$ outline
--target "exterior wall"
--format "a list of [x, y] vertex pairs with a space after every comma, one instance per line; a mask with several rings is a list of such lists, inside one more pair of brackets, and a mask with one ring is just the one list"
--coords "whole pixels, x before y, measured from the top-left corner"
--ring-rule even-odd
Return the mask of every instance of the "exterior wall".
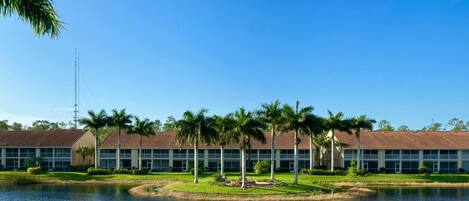
[[89, 165], [94, 164], [94, 155], [92, 156], [87, 156], [84, 160], [81, 155], [76, 152], [79, 148], [80, 146], [84, 146], [92, 148], [95, 148], [94, 141], [94, 135], [89, 131], [87, 131], [82, 137], [77, 140], [72, 147], [72, 164], [73, 166], [82, 165]]
[[2, 168], [10, 170], [20, 169], [25, 168], [25, 160], [34, 157], [38, 157], [42, 159], [41, 166], [50, 170], [70, 170], [71, 163], [72, 159], [72, 149], [69, 147], [1, 147], [1, 162]]

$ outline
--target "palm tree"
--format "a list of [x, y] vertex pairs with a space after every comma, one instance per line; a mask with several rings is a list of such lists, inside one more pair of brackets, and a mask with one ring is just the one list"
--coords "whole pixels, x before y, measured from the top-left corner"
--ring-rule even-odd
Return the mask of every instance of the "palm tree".
[[139, 136], [139, 156], [138, 167], [140, 171], [142, 168], [142, 138], [144, 137], [148, 137], [151, 135], [155, 135], [153, 124], [149, 119], [140, 120], [138, 117], [134, 117], [134, 124], [129, 130], [129, 134], [138, 134]]
[[91, 147], [85, 146], [81, 146], [76, 150], [77, 151], [75, 152], [81, 156], [83, 161], [85, 160], [87, 156], [93, 156], [95, 152], [95, 149]]
[[326, 135], [328, 134], [324, 132], [320, 134], [313, 138], [313, 143], [316, 149], [316, 154], [318, 155], [319, 161], [319, 165], [322, 166], [324, 165], [324, 156], [328, 148], [329, 149], [331, 144], [330, 142], [330, 138]]
[[262, 108], [258, 113], [258, 114], [263, 121], [267, 123], [270, 128], [271, 132], [271, 180], [274, 180], [275, 162], [275, 140], [276, 132], [280, 131], [282, 128], [283, 121], [282, 114], [282, 109], [280, 105], [281, 104], [279, 100], [274, 101], [276, 102], [269, 103], [271, 104], [266, 103], [261, 106]]
[[193, 112], [189, 111], [184, 112], [183, 119], [176, 122], [177, 129], [176, 142], [181, 145], [186, 142], [194, 146], [194, 183], [198, 183], [198, 147], [200, 143], [210, 144], [216, 137], [216, 131], [213, 127], [213, 118], [207, 117], [205, 115], [208, 111], [205, 109], [201, 109], [198, 113], [194, 114]]
[[298, 151], [299, 153], [298, 147], [300, 140], [298, 135], [301, 134], [308, 135], [306, 134], [311, 133], [312, 125], [317, 123], [317, 117], [312, 114], [313, 108], [312, 106], [308, 106], [300, 109], [299, 106], [299, 101], [296, 101], [296, 106], [294, 110], [289, 104], [285, 104], [282, 111], [282, 115], [285, 120], [285, 131], [289, 131], [293, 130], [295, 132], [294, 139], [294, 179], [293, 183], [298, 185]]
[[360, 170], [362, 169], [362, 165], [360, 156], [361, 150], [361, 141], [360, 134], [362, 129], [371, 130], [373, 129], [373, 124], [376, 123], [376, 120], [367, 118], [367, 116], [365, 115], [361, 115], [358, 117], [352, 118], [351, 121], [351, 128], [354, 129], [355, 133], [355, 136], [357, 140], [357, 169]]
[[309, 138], [309, 152], [310, 170], [312, 170], [314, 166], [315, 159], [314, 154], [314, 149], [313, 147], [314, 143], [314, 139], [318, 137], [320, 134], [324, 133], [325, 128], [324, 125], [324, 119], [318, 116], [314, 115], [312, 115], [306, 122], [308, 128], [308, 132], [306, 134]]
[[237, 111], [235, 112], [234, 116], [235, 120], [235, 124], [232, 132], [236, 137], [236, 141], [239, 145], [241, 154], [241, 178], [242, 182], [241, 184], [241, 188], [246, 188], [246, 178], [245, 174], [246, 170], [246, 163], [245, 150], [250, 147], [250, 139], [265, 143], [266, 139], [263, 130], [267, 127], [264, 122], [258, 119], [254, 118], [253, 113], [247, 111], [242, 107]]
[[117, 146], [116, 161], [116, 169], [120, 169], [120, 150], [121, 144], [120, 140], [121, 132], [124, 129], [128, 129], [130, 126], [132, 122], [131, 120], [132, 116], [126, 113], [126, 109], [118, 110], [115, 109], [111, 112], [113, 113], [110, 122], [111, 120], [111, 125], [112, 125], [118, 128]]
[[100, 112], [96, 114], [93, 110], [89, 110], [88, 113], [89, 117], [87, 118], [83, 118], [79, 120], [81, 124], [85, 126], [85, 128], [92, 129], [96, 130], [95, 131], [94, 136], [95, 134], [95, 149], [96, 147], [95, 156], [95, 168], [98, 168], [99, 156], [99, 139], [100, 137], [99, 130], [104, 127], [109, 123], [109, 119], [105, 111], [106, 110], [101, 110]]
[[58, 37], [63, 26], [63, 22], [60, 21], [56, 12], [52, 4], [52, 0], [0, 0], [0, 13], [4, 16], [12, 16], [15, 12], [24, 21], [29, 22], [32, 26], [34, 30], [37, 35], [48, 35], [52, 38]]
[[330, 111], [328, 111], [328, 117], [325, 121], [324, 124], [325, 128], [331, 132], [331, 172], [334, 171], [334, 163], [335, 137], [335, 130], [343, 131], [348, 133], [351, 134], [351, 127], [350, 120], [344, 119], [344, 114], [340, 112], [336, 114], [334, 114]]
[[233, 117], [233, 114], [229, 114], [225, 116], [216, 116], [215, 114], [214, 118], [215, 122], [214, 127], [218, 134], [217, 139], [218, 137], [217, 141], [220, 146], [220, 173], [223, 177], [224, 175], [224, 147], [226, 144], [230, 144], [234, 142], [235, 140], [235, 136], [234, 136], [232, 131], [235, 124], [236, 123]]

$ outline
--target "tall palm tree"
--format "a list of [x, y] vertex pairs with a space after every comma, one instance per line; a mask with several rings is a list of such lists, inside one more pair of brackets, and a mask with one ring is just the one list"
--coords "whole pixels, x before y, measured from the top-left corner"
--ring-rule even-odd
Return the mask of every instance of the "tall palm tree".
[[121, 143], [120, 141], [121, 131], [129, 128], [132, 122], [131, 120], [132, 116], [126, 113], [126, 109], [118, 110], [114, 109], [113, 111], [112, 109], [112, 115], [110, 119], [111, 125], [115, 126], [118, 130], [117, 144], [116, 161], [116, 169], [120, 169], [120, 151]]
[[129, 128], [129, 134], [138, 134], [139, 136], [139, 156], [138, 167], [140, 171], [142, 168], [142, 145], [143, 147], [142, 138], [144, 137], [148, 137], [151, 135], [155, 135], [153, 124], [149, 119], [145, 118], [144, 120], [140, 120], [138, 117], [134, 117], [134, 122], [133, 126]]
[[324, 133], [325, 128], [324, 125], [324, 118], [314, 115], [311, 116], [311, 117], [307, 119], [306, 124], [308, 129], [306, 134], [309, 138], [309, 158], [310, 164], [309, 166], [311, 171], [313, 169], [315, 162], [314, 148], [313, 147], [314, 143], [314, 139], [318, 137], [320, 134]]
[[254, 118], [253, 113], [246, 111], [242, 106], [239, 110], [234, 113], [235, 125], [232, 132], [236, 137], [236, 141], [239, 145], [241, 154], [241, 178], [242, 182], [241, 184], [241, 188], [246, 188], [246, 175], [245, 177], [246, 169], [246, 163], [245, 150], [250, 148], [250, 140], [255, 140], [264, 143], [266, 142], [266, 139], [263, 130], [267, 127], [265, 123], [258, 119]]
[[311, 132], [312, 123], [317, 123], [317, 117], [312, 114], [313, 108], [312, 106], [308, 106], [300, 109], [299, 106], [299, 101], [296, 101], [296, 107], [294, 108], [287, 104], [285, 104], [282, 111], [282, 115], [285, 120], [285, 131], [295, 131], [294, 140], [294, 179], [293, 183], [298, 185], [298, 153], [299, 151], [298, 146], [300, 142], [299, 135], [300, 134], [306, 135]]
[[271, 132], [271, 161], [270, 159], [271, 167], [271, 180], [274, 180], [275, 162], [275, 137], [277, 133], [278, 132], [282, 130], [283, 119], [282, 116], [282, 109], [280, 104], [281, 104], [279, 100], [275, 100], [277, 101], [270, 103], [266, 103], [261, 106], [262, 107], [260, 111], [258, 111], [258, 114], [263, 121], [267, 123], [270, 128]]
[[362, 129], [371, 130], [373, 129], [373, 124], [376, 123], [376, 120], [367, 118], [367, 116], [365, 115], [361, 115], [358, 117], [352, 118], [351, 120], [351, 124], [352, 130], [353, 128], [355, 132], [355, 136], [357, 140], [357, 169], [360, 170], [361, 170], [363, 166], [361, 160], [360, 156], [361, 152], [361, 141], [360, 134]]
[[350, 134], [352, 133], [351, 130], [351, 121], [347, 119], [344, 119], [344, 114], [340, 112], [336, 114], [334, 114], [330, 111], [328, 111], [328, 118], [325, 120], [324, 125], [327, 130], [332, 134], [331, 139], [331, 171], [334, 171], [334, 160], [335, 140], [335, 131], [337, 130], [346, 132]]
[[88, 113], [89, 117], [87, 118], [83, 118], [79, 120], [81, 124], [85, 126], [85, 128], [92, 129], [94, 129], [95, 141], [95, 148], [96, 150], [94, 154], [95, 154], [95, 168], [98, 168], [99, 156], [99, 135], [100, 137], [99, 130], [104, 127], [109, 123], [109, 119], [105, 111], [106, 110], [102, 110], [98, 113], [96, 113], [92, 110], [91, 109]]
[[194, 114], [193, 112], [189, 111], [184, 112], [183, 119], [176, 122], [177, 129], [176, 140], [177, 144], [183, 145], [181, 143], [187, 142], [194, 146], [194, 183], [198, 183], [198, 149], [199, 143], [209, 144], [216, 139], [217, 133], [213, 126], [214, 122], [213, 118], [206, 116], [207, 110], [202, 108], [200, 111]]
[[63, 26], [63, 22], [60, 21], [58, 16], [53, 6], [52, 0], [0, 0], [0, 13], [4, 16], [12, 16], [15, 12], [24, 21], [29, 22], [32, 26], [34, 30], [37, 35], [48, 35], [52, 38], [58, 37]]
[[233, 143], [235, 140], [235, 136], [234, 136], [232, 131], [236, 122], [235, 121], [233, 117], [233, 114], [229, 114], [224, 116], [216, 116], [215, 114], [214, 118], [215, 122], [214, 127], [217, 132], [218, 136], [217, 137], [217, 141], [220, 146], [220, 173], [223, 177], [224, 175], [224, 147], [225, 145]]

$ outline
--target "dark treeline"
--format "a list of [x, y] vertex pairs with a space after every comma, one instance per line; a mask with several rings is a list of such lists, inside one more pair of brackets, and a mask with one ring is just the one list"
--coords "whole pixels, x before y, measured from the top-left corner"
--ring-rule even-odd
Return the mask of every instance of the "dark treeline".
[[410, 128], [406, 125], [402, 125], [396, 128], [393, 126], [391, 124], [388, 120], [382, 120], [378, 122], [377, 121], [376, 130], [379, 131], [469, 131], [469, 120], [468, 122], [464, 122], [464, 121], [458, 118], [451, 118], [446, 124], [439, 122], [433, 121], [428, 125], [420, 129], [412, 129]]

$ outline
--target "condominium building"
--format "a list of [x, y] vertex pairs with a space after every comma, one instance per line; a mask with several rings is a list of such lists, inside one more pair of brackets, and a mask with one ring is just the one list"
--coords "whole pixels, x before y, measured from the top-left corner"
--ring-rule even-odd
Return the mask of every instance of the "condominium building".
[[70, 170], [71, 165], [87, 165], [93, 162], [93, 157], [85, 157], [85, 159], [75, 151], [81, 146], [94, 147], [94, 136], [89, 132], [76, 129], [71, 129], [69, 130], [39, 131], [4, 131], [0, 132], [0, 156], [1, 168], [9, 170], [20, 169], [25, 168], [25, 159], [36, 157], [41, 159], [41, 166], [50, 170]]
[[[193, 146], [186, 143], [181, 145], [177, 145], [175, 140], [176, 132], [161, 132], [149, 137], [143, 137], [142, 166], [157, 171], [188, 171], [193, 165], [194, 153]], [[293, 133], [286, 133], [276, 137], [275, 167], [280, 171], [293, 171], [293, 156], [294, 138]], [[120, 166], [124, 168], [138, 167], [139, 136], [130, 134], [123, 132], [120, 136], [121, 145], [120, 160]], [[200, 167], [202, 167], [208, 171], [218, 171], [220, 168], [220, 156], [221, 150], [219, 145], [202, 145], [199, 146], [198, 155]], [[257, 161], [271, 159], [271, 140], [270, 133], [264, 133], [267, 140], [265, 144], [252, 140], [251, 143], [251, 149], [246, 150], [247, 164], [247, 169], [251, 170]], [[117, 133], [113, 131], [104, 141], [100, 147], [100, 167], [105, 168], [116, 168]], [[224, 155], [224, 165], [225, 171], [240, 171], [240, 155], [239, 146], [235, 144], [230, 144], [225, 146]], [[299, 145], [299, 168], [309, 168], [309, 139], [303, 136], [300, 136], [301, 141]]]
[[[426, 165], [430, 173], [446, 173], [469, 172], [469, 132], [367, 132], [365, 131], [361, 133], [361, 152], [360, 156], [364, 169], [370, 172], [375, 172], [384, 171], [392, 173], [417, 173], [419, 166]], [[357, 151], [356, 149], [358, 145], [356, 137], [343, 132], [336, 132], [336, 139], [341, 145], [338, 151], [339, 165], [343, 167], [348, 167], [352, 160], [357, 160]]]

